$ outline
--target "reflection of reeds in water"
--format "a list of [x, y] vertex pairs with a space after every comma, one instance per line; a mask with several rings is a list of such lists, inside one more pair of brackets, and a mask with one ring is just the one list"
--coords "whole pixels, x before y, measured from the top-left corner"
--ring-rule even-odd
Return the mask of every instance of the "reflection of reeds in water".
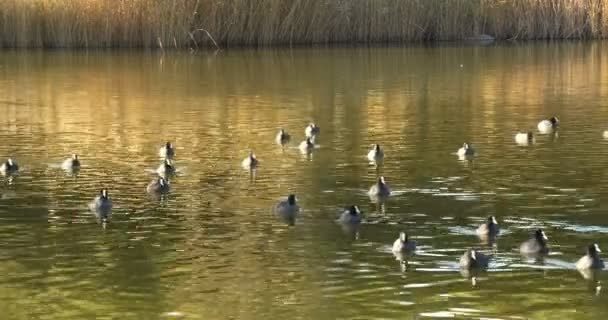
[[548, 1], [460, 0], [447, 1], [441, 0], [390, 0], [334, 1], [218, 0], [204, 1], [196, 0], [170, 1], [135, 0], [131, 1], [95, 0], [86, 1], [74, 0], [29, 0], [1, 0], [3, 22], [0, 31], [3, 46], [16, 47], [147, 47], [159, 48], [214, 46], [216, 39], [220, 46], [241, 45], [298, 44], [349, 42], [387, 42], [444, 39], [462, 39], [484, 33], [501, 38], [524, 39], [587, 38], [605, 36], [608, 31], [608, 0], [577, 1], [567, 0]]

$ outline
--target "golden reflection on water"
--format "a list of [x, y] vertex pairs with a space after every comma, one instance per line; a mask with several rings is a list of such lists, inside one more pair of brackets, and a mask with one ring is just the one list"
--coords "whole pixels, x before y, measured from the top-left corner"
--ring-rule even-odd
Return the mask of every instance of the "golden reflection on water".
[[[0, 267], [8, 275], [0, 294], [9, 301], [28, 296], [33, 303], [53, 299], [48, 317], [84, 317], [98, 315], [155, 318], [166, 312], [180, 312], [194, 319], [259, 318], [348, 318], [363, 315], [398, 319], [401, 311], [418, 313], [446, 311], [446, 301], [454, 300], [454, 308], [471, 305], [483, 315], [543, 317], [546, 313], [570, 315], [571, 306], [556, 301], [544, 306], [543, 301], [575, 294], [568, 286], [580, 285], [580, 278], [568, 280], [565, 288], [518, 293], [518, 281], [538, 281], [529, 271], [499, 272], [478, 279], [475, 289], [456, 274], [424, 272], [403, 275], [393, 258], [381, 250], [382, 244], [392, 240], [398, 228], [377, 221], [395, 223], [411, 212], [424, 212], [430, 220], [453, 214], [461, 224], [469, 213], [481, 216], [492, 210], [515, 215], [533, 205], [546, 206], [540, 196], [522, 200], [484, 199], [470, 207], [454, 200], [429, 200], [407, 193], [410, 188], [426, 188], [430, 177], [464, 175], [460, 189], [494, 193], [508, 181], [535, 195], [549, 191], [542, 189], [554, 167], [544, 167], [550, 159], [540, 156], [532, 174], [511, 167], [530, 164], [515, 149], [502, 156], [515, 131], [534, 129], [538, 120], [558, 112], [565, 128], [582, 133], [593, 125], [600, 136], [608, 95], [608, 57], [605, 42], [512, 44], [484, 47], [453, 46], [397, 48], [360, 48], [226, 51], [215, 54], [159, 53], [128, 51], [7, 51], [0, 55], [0, 124], [5, 144], [0, 147], [0, 156], [15, 154], [28, 170], [17, 181], [15, 202], [0, 209], [12, 218], [4, 222], [6, 240]], [[156, 150], [166, 139], [176, 143], [178, 166], [185, 173], [175, 179], [171, 196], [163, 202], [144, 198], [143, 189], [151, 177], [144, 172], [157, 166]], [[113, 222], [105, 231], [78, 210], [102, 184], [111, 184], [118, 205]], [[343, 236], [330, 217], [338, 207], [359, 201], [377, 225], [364, 226], [355, 239]], [[290, 192], [296, 192], [306, 209], [295, 227], [288, 227], [272, 217], [271, 206]], [[406, 196], [387, 202], [381, 211], [365, 201], [364, 193], [379, 172]], [[70, 182], [46, 167], [73, 152], [79, 152], [90, 169]], [[447, 235], [434, 224], [411, 225], [434, 250], [443, 246], [466, 246], [462, 236]], [[295, 149], [309, 120], [317, 122], [323, 130], [310, 162]], [[482, 146], [480, 164], [458, 163], [453, 154], [465, 140]], [[364, 154], [375, 141], [388, 150], [387, 165], [377, 171], [365, 164]], [[20, 299], [20, 307], [0, 306], [0, 312], [22, 320], [45, 313], [43, 306], [27, 310], [28, 303]], [[251, 149], [262, 161], [254, 182], [238, 165]], [[565, 183], [588, 192], [595, 202], [602, 195], [597, 174], [586, 185], [575, 177]], [[272, 142], [280, 126], [292, 135], [292, 144], [283, 149]], [[565, 172], [582, 167], [567, 153], [557, 156]], [[431, 269], [453, 257], [423, 258], [418, 262]], [[490, 292], [508, 303], [485, 304], [482, 297]], [[44, 217], [31, 221], [16, 213], [21, 209]], [[401, 287], [408, 282], [432, 284], [409, 291]], [[592, 166], [603, 166], [601, 158], [588, 159]], [[567, 200], [555, 206], [573, 211]], [[598, 217], [583, 217], [582, 222], [597, 223]], [[560, 278], [569, 271], [562, 270], [547, 277]], [[505, 249], [519, 240], [507, 237]], [[19, 250], [28, 250], [28, 258], [19, 257]], [[41, 259], [39, 264], [28, 265], [31, 259]], [[576, 290], [576, 300], [585, 300]], [[510, 200], [520, 206], [512, 210]]]

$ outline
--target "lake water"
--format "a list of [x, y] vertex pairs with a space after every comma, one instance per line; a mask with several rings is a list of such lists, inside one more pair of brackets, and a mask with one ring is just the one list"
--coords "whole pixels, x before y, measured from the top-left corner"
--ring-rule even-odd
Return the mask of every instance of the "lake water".
[[[604, 319], [608, 313], [606, 276], [586, 281], [572, 265], [592, 242], [608, 248], [607, 186], [608, 146], [601, 133], [608, 128], [608, 42], [562, 42], [478, 46], [450, 44], [434, 47], [306, 49], [259, 51], [249, 50], [199, 54], [126, 51], [4, 51], [0, 55], [0, 157], [12, 156], [21, 166], [21, 174], [13, 179], [3, 178], [0, 184], [0, 312], [3, 319], [411, 319], [452, 317], [464, 319]], [[172, 192], [161, 199], [148, 196], [144, 190], [159, 163], [158, 148], [168, 139], [176, 145], [178, 175], [171, 180]], [[457, 263], [461, 253], [472, 246], [494, 254], [488, 272], [471, 279], [460, 274]], [[521, 258], [515, 248], [538, 227], [545, 229], [553, 251], [544, 261]], [[517, 146], [514, 141], [516, 131], [535, 130], [538, 120], [557, 114], [562, 124], [556, 134], [538, 135], [531, 146]], [[288, 226], [272, 213], [273, 205], [293, 191], [303, 210], [294, 226]], [[392, 256], [390, 246], [402, 229], [419, 243], [418, 253], [404, 266]], [[104, 224], [87, 210], [87, 204], [104, 185], [115, 203], [112, 217]], [[495, 215], [503, 228], [494, 248], [481, 244], [473, 230], [489, 215]], [[344, 206], [359, 204], [365, 217], [357, 231], [343, 228], [334, 221]], [[384, 204], [374, 204], [365, 193], [380, 173], [396, 192]], [[313, 155], [303, 157], [297, 148], [309, 120], [322, 127]], [[365, 156], [372, 143], [380, 143], [386, 152], [385, 164], [377, 169], [368, 163]], [[84, 166], [76, 177], [65, 173], [58, 166], [71, 153], [78, 153]], [[257, 155], [261, 164], [254, 177], [239, 164], [251, 148]], [[479, 152], [473, 161], [460, 161], [454, 153], [467, 140]], [[273, 140], [280, 126], [292, 134], [292, 143], [281, 149]]]

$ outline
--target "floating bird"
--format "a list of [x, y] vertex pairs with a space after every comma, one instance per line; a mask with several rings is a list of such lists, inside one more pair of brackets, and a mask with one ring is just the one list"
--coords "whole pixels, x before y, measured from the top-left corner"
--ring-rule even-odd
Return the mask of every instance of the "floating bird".
[[474, 150], [468, 143], [464, 143], [462, 147], [457, 151], [458, 156], [462, 158], [462, 157], [473, 156], [475, 155], [475, 151]]
[[284, 129], [280, 129], [276, 136], [275, 140], [277, 144], [283, 145], [289, 142], [290, 140], [290, 136]]
[[156, 194], [165, 193], [169, 192], [170, 188], [170, 184], [169, 183], [166, 179], [162, 177], [158, 177], [150, 182], [146, 187], [146, 191], [151, 194]]
[[413, 253], [416, 249], [416, 242], [412, 240], [409, 240], [408, 235], [404, 232], [400, 232], [399, 238], [394, 241], [392, 248], [393, 253]]
[[525, 255], [546, 254], [550, 251], [547, 244], [548, 239], [543, 230], [541, 229], [537, 229], [531, 239], [527, 240], [520, 245], [520, 252]]
[[94, 212], [100, 216], [105, 219], [111, 214], [112, 206], [112, 202], [108, 195], [108, 192], [106, 188], [100, 190], [100, 194], [91, 202], [90, 201], [89, 206], [90, 210]]
[[299, 146], [300, 151], [303, 153], [309, 153], [313, 151], [315, 147], [311, 137], [307, 137], [306, 140], [302, 141]]
[[5, 162], [0, 165], [0, 172], [3, 174], [13, 174], [18, 172], [19, 171], [19, 167], [17, 163], [15, 162], [10, 158], [8, 158]]
[[489, 257], [474, 249], [470, 248], [471, 249], [467, 249], [461, 257], [459, 263], [460, 268], [469, 270], [474, 269], [478, 269], [478, 270], [487, 268], [489, 263]]
[[476, 230], [477, 235], [481, 238], [484, 239], [488, 239], [495, 238], [499, 233], [499, 226], [497, 221], [495, 217], [493, 216], [489, 216], [486, 222], [480, 225]]
[[339, 222], [345, 224], [359, 224], [362, 220], [361, 216], [361, 212], [358, 206], [354, 205], [351, 206], [351, 207], [344, 211], [342, 213], [339, 219]]
[[599, 254], [601, 251], [597, 244], [593, 243], [593, 244], [589, 245], [587, 249], [587, 253], [576, 262], [576, 268], [580, 270], [587, 269], [603, 269], [605, 265], [603, 261], [600, 259]]
[[367, 157], [370, 162], [379, 163], [383, 161], [384, 157], [384, 153], [379, 144], [374, 144], [373, 148], [368, 152]]
[[369, 196], [380, 197], [386, 197], [390, 196], [391, 192], [390, 188], [385, 181], [384, 177], [380, 176], [375, 184], [371, 186], [368, 192]]
[[539, 132], [544, 133], [550, 133], [554, 131], [559, 125], [559, 119], [556, 117], [551, 117], [551, 118], [540, 121], [537, 126]]
[[306, 137], [311, 137], [316, 136], [320, 134], [320, 128], [314, 123], [310, 123], [305, 129], [305, 133]]
[[296, 197], [294, 194], [290, 194], [286, 200], [282, 200], [276, 205], [275, 210], [276, 214], [280, 216], [283, 220], [287, 221], [289, 225], [293, 225], [298, 214], [300, 209], [296, 202]]
[[242, 161], [242, 166], [244, 169], [251, 170], [256, 169], [259, 163], [256, 156], [255, 155], [252, 151], [250, 151], [248, 156]]
[[171, 142], [167, 141], [166, 144], [159, 149], [159, 155], [161, 158], [172, 159], [174, 158], [175, 154], [175, 150]]
[[67, 171], [72, 171], [79, 170], [81, 165], [77, 154], [73, 154], [71, 158], [66, 159], [62, 164], [61, 168]]

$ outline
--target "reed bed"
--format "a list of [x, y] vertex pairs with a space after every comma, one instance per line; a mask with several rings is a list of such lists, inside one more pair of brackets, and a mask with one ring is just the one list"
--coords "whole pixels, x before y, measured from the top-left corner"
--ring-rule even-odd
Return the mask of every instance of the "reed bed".
[[608, 33], [608, 0], [0, 0], [0, 45], [4, 47], [55, 47], [88, 48], [138, 47], [151, 48], [185, 48], [214, 47], [329, 44], [340, 43], [381, 43], [465, 39], [485, 33], [499, 39], [579, 39], [604, 38]]

